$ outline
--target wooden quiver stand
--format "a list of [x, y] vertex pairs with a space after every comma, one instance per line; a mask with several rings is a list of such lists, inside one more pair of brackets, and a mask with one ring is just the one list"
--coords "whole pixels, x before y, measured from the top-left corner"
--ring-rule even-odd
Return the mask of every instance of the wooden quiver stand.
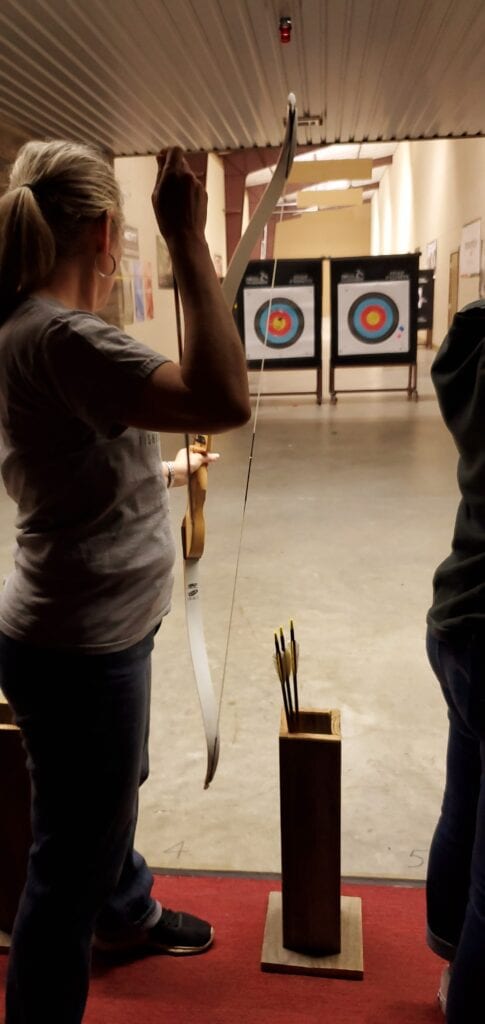
[[281, 853], [282, 861], [282, 891], [270, 893], [261, 962], [262, 970], [314, 974], [359, 979], [363, 977], [361, 902], [359, 898], [341, 896], [340, 836], [341, 828], [341, 752], [340, 713], [335, 710], [322, 711], [306, 709], [294, 716], [295, 729], [289, 733], [283, 711], [279, 737]]
[[31, 842], [30, 809], [30, 781], [26, 765], [26, 757], [18, 727], [13, 724], [9, 706], [0, 696], [0, 953], [9, 949], [10, 937], [20, 897], [25, 881], [28, 853]]

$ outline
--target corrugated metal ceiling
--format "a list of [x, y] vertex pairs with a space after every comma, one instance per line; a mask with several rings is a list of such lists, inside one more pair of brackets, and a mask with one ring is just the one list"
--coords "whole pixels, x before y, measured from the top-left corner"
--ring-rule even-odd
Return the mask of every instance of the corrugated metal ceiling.
[[[153, 152], [172, 142], [194, 151], [280, 144], [287, 92], [295, 91], [300, 113], [319, 116], [323, 124], [299, 129], [299, 145], [341, 142], [485, 134], [485, 0], [208, 0], [0, 0], [0, 115], [30, 136], [66, 136], [102, 143], [117, 155]], [[284, 46], [279, 42], [278, 26], [280, 15], [292, 16], [292, 42]]]

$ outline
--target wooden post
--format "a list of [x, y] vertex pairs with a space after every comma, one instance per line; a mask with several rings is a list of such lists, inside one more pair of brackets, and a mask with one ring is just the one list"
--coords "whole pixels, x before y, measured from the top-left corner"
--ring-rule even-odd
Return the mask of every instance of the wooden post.
[[338, 711], [304, 711], [298, 715], [298, 732], [287, 732], [286, 720], [282, 714], [279, 740], [282, 885], [283, 946], [301, 952], [331, 954], [340, 952], [340, 848], [341, 756], [340, 716]]
[[26, 765], [26, 755], [21, 740], [20, 730], [12, 722], [10, 708], [5, 701], [0, 700], [0, 908], [0, 952], [7, 950], [21, 892], [25, 881], [28, 855], [31, 842], [30, 809], [30, 781]]
[[262, 970], [358, 979], [363, 978], [362, 926], [361, 901], [358, 897], [341, 897], [341, 752], [340, 713], [334, 710], [301, 709], [297, 716], [296, 729], [289, 733], [284, 713], [282, 713], [279, 738], [282, 892], [270, 892], [261, 960]]

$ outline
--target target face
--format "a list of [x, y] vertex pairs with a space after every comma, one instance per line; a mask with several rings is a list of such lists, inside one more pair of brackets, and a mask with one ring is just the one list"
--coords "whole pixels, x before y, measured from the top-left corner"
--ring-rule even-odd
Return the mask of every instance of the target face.
[[254, 329], [257, 336], [262, 343], [273, 349], [287, 348], [296, 343], [303, 333], [305, 322], [304, 315], [300, 307], [294, 302], [286, 297], [264, 302], [257, 311], [254, 320]]
[[367, 355], [405, 353], [410, 351], [410, 283], [407, 278], [394, 281], [358, 282], [338, 283], [338, 355], [346, 356], [355, 355], [363, 356]]
[[261, 360], [266, 351], [270, 360], [315, 357], [315, 288], [311, 285], [246, 288], [243, 293], [244, 317], [244, 340], [247, 360]]
[[375, 291], [358, 298], [353, 302], [348, 313], [348, 326], [354, 337], [366, 344], [375, 344], [386, 340], [394, 333], [399, 324], [399, 310], [393, 299], [380, 292]]

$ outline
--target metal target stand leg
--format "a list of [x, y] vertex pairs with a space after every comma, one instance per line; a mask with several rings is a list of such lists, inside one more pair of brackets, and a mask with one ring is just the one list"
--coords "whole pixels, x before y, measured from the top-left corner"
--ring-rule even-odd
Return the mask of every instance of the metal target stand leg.
[[[408, 365], [408, 381], [406, 386], [400, 387], [356, 388], [335, 388], [335, 366], [331, 364], [329, 374], [329, 382], [330, 404], [337, 405], [337, 394], [392, 393], [405, 392], [409, 400], [419, 401], [419, 397], [417, 386], [417, 363], [415, 362]], [[345, 369], [346, 367], [339, 366], [339, 369]], [[346, 368], [355, 368], [355, 366], [350, 366]], [[381, 364], [386, 367], [389, 364]]]

